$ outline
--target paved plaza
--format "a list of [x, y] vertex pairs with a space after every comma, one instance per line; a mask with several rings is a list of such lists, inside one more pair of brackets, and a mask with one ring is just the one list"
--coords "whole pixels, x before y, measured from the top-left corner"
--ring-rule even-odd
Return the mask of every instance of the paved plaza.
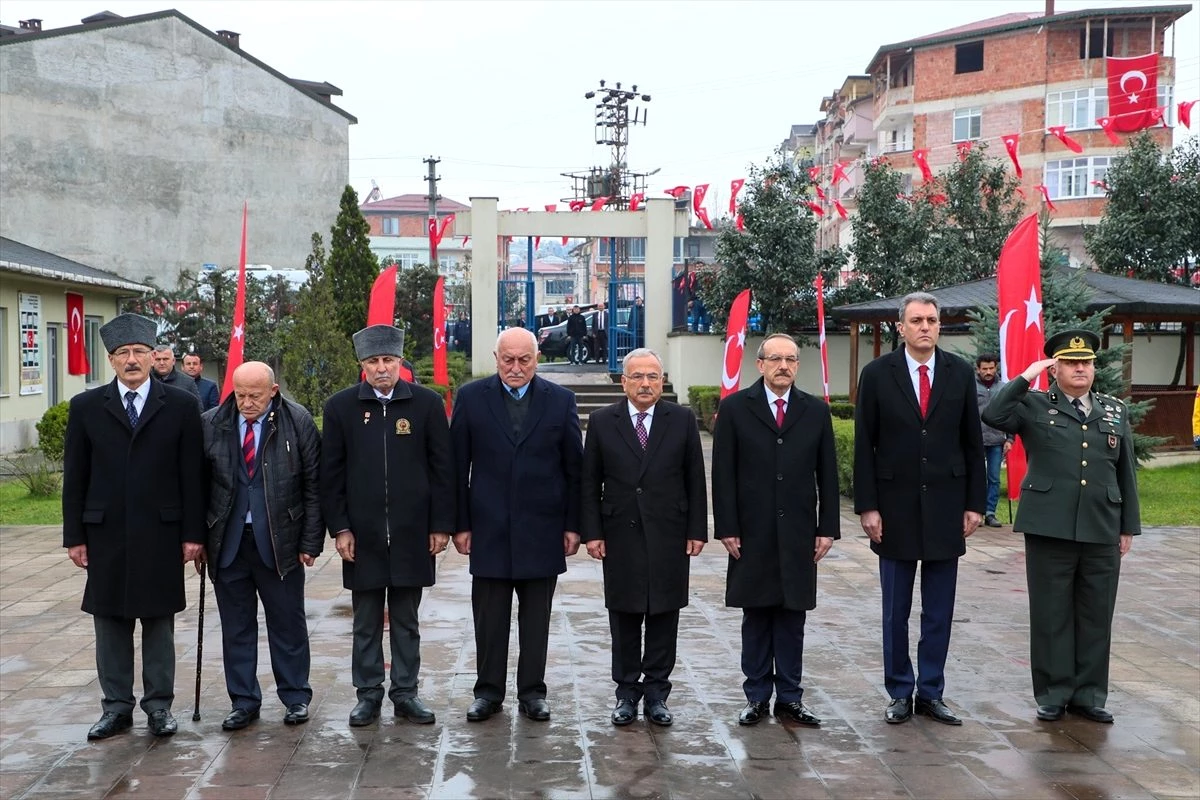
[[0, 798], [143, 796], [155, 798], [873, 798], [1197, 798], [1200, 785], [1200, 527], [1148, 529], [1124, 561], [1114, 634], [1110, 727], [1069, 716], [1059, 724], [1035, 721], [1027, 658], [1027, 607], [1021, 538], [1008, 529], [979, 529], [962, 563], [945, 699], [965, 720], [957, 729], [920, 717], [898, 727], [884, 724], [877, 563], [848, 505], [843, 505], [841, 540], [822, 564], [818, 608], [809, 615], [805, 651], [805, 701], [825, 724], [809, 730], [772, 720], [747, 729], [735, 723], [744, 701], [739, 664], [740, 611], [723, 607], [726, 555], [715, 541], [693, 563], [690, 606], [683, 611], [670, 728], [655, 728], [642, 719], [621, 730], [608, 723], [613, 697], [600, 565], [580, 552], [558, 584], [550, 644], [550, 723], [534, 723], [518, 715], [511, 694], [502, 713], [481, 724], [465, 721], [474, 681], [474, 650], [466, 559], [450, 549], [438, 562], [438, 584], [423, 597], [421, 696], [437, 714], [436, 725], [417, 726], [385, 716], [376, 726], [351, 729], [346, 721], [356, 699], [349, 672], [351, 603], [332, 544], [308, 573], [307, 605], [313, 652], [313, 717], [306, 726], [284, 727], [263, 638], [259, 669], [266, 697], [261, 720], [232, 735], [220, 729], [230, 704], [222, 686], [219, 622], [210, 586], [206, 597], [201, 721], [192, 721], [200, 581], [188, 567], [189, 608], [176, 621], [178, 735], [161, 741], [149, 735], [139, 710], [132, 731], [95, 744], [84, 739], [100, 712], [91, 619], [79, 610], [85, 576], [68, 562], [57, 527], [0, 528]]

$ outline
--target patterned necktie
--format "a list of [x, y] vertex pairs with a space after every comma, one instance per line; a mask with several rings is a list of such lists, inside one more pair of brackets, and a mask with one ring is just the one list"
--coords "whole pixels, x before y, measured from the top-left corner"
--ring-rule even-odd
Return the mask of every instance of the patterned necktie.
[[257, 421], [247, 422], [246, 431], [242, 446], [243, 456], [249, 478], [253, 478], [255, 467], [255, 460], [256, 452], [254, 430]]
[[515, 388], [510, 388], [510, 392], [514, 400], [519, 401], [521, 400], [521, 396], [519, 390]]
[[644, 424], [645, 419], [649, 414], [646, 412], [638, 412], [635, 427], [635, 432], [642, 449], [646, 450], [648, 439], [648, 432]]
[[125, 395], [126, 404], [125, 408], [131, 428], [136, 428], [139, 419], [139, 415], [135, 405], [135, 400], [137, 393], [133, 391], [127, 391]]
[[919, 375], [919, 401], [920, 411], [923, 418], [927, 416], [931, 390], [931, 385], [929, 377], [929, 367], [923, 364], [918, 367]]
[[1075, 398], [1072, 403], [1081, 422], [1086, 421], [1087, 414], [1081, 401], [1079, 398]]
[[776, 408], [776, 416], [775, 416], [777, 427], [782, 428], [785, 417], [785, 400], [781, 398], [774, 401]]

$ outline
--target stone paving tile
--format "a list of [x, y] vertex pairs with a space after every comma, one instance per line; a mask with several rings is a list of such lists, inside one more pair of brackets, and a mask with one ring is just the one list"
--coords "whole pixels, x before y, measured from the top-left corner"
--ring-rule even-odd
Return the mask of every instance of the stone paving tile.
[[[178, 733], [169, 740], [149, 738], [140, 710], [132, 732], [98, 743], [85, 742], [86, 731], [99, 715], [91, 619], [78, 610], [84, 577], [66, 560], [55, 528], [0, 528], [0, 797], [71, 797], [242, 798], [744, 798], [1198, 798], [1200, 786], [1200, 528], [1148, 529], [1125, 560], [1114, 629], [1112, 683], [1108, 705], [1118, 722], [1106, 727], [1070, 716], [1060, 723], [1037, 723], [1030, 694], [1023, 540], [1006, 528], [977, 532], [962, 562], [945, 700], [966, 722], [953, 728], [920, 717], [901, 727], [884, 725], [877, 564], [848, 507], [843, 506], [843, 538], [822, 565], [817, 609], [810, 613], [805, 646], [805, 701], [825, 722], [817, 731], [770, 719], [746, 729], [735, 722], [743, 703], [739, 662], [740, 611], [724, 607], [725, 551], [714, 541], [693, 562], [690, 606], [684, 609], [671, 705], [676, 725], [660, 730], [643, 719], [624, 729], [611, 726], [610, 653], [599, 563], [577, 556], [560, 579], [552, 625], [548, 677], [553, 720], [536, 724], [520, 716], [511, 695], [500, 713], [485, 723], [467, 723], [475, 666], [467, 561], [452, 551], [438, 561], [438, 583], [422, 600], [422, 697], [439, 718], [433, 726], [415, 726], [386, 714], [377, 725], [352, 730], [346, 723], [356, 695], [349, 679], [350, 605], [331, 546], [306, 575], [314, 694], [309, 724], [287, 728], [273, 687], [265, 638], [260, 649], [260, 676], [266, 693], [261, 719], [243, 732], [222, 732], [219, 724], [228, 710], [220, 663], [220, 626], [210, 586], [206, 591], [201, 721], [191, 721], [197, 652], [199, 580], [187, 574], [189, 609], [176, 620]], [[510, 649], [510, 684], [517, 654], [515, 631]]]

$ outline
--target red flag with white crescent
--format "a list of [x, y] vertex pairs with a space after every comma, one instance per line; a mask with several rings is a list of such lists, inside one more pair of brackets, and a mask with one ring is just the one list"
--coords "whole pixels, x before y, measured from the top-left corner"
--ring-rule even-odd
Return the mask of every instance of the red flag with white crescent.
[[740, 389], [740, 373], [745, 345], [750, 297], [750, 290], [746, 289], [738, 294], [732, 304], [727, 322], [725, 343], [723, 353], [723, 372], [721, 378], [721, 400]]
[[815, 282], [819, 339], [820, 356], [824, 394], [824, 399], [828, 405], [830, 402], [828, 360], [823, 292], [823, 277], [818, 273]]
[[588, 203], [584, 200], [573, 200], [569, 202], [569, 207], [570, 211], [575, 212], [582, 210]]
[[846, 208], [838, 200], [834, 200], [833, 203], [835, 209], [843, 221], [848, 218], [848, 213]]
[[239, 270], [232, 328], [227, 351], [226, 368], [221, 395], [222, 403], [233, 390], [233, 371], [243, 363], [244, 354], [247, 239], [248, 204], [244, 203], [239, 262]]
[[816, 216], [823, 217], [825, 213], [823, 208], [818, 204], [812, 201], [806, 201], [807, 206]]
[[813, 166], [808, 169], [808, 173], [810, 180], [814, 182], [817, 181], [821, 174], [822, 170], [821, 166]]
[[1058, 139], [1067, 147], [1074, 152], [1079, 153], [1083, 153], [1083, 147], [1079, 142], [1066, 134], [1066, 126], [1050, 126], [1046, 130]]
[[461, 247], [465, 248], [468, 242], [469, 242], [470, 236], [464, 236], [463, 241]]
[[1055, 211], [1057, 210], [1048, 193], [1048, 187], [1043, 184], [1037, 184], [1034, 188], [1040, 191], [1047, 207], [1051, 211]]
[[698, 217], [707, 230], [712, 230], [713, 226], [705, 208], [698, 208], [696, 211]]
[[848, 179], [845, 169], [845, 163], [841, 162], [835, 162], [832, 169], [831, 186], [836, 186], [841, 181]]
[[591, 205], [590, 211], [599, 211], [606, 205], [610, 198], [609, 196], [601, 196], [596, 198]]
[[1197, 101], [1193, 100], [1191, 101], [1182, 101], [1178, 103], [1178, 119], [1184, 128], [1190, 128], [1191, 116], [1191, 110]]
[[702, 209], [703, 203], [710, 184], [701, 184], [694, 187], [692, 195], [693, 209], [694, 213], [699, 217]]
[[[444, 276], [439, 276], [436, 282], [433, 297], [433, 382], [438, 385], [449, 387], [449, 381], [445, 335], [446, 321], [446, 308], [444, 302]], [[451, 415], [452, 403], [449, 390], [445, 397], [445, 408], [448, 419]]]
[[1109, 116], [1113, 117], [1115, 130], [1122, 132], [1133, 132], [1152, 126], [1154, 121], [1149, 112], [1157, 106], [1158, 53], [1150, 53], [1130, 58], [1106, 57], [1108, 88]]
[[665, 194], [667, 194], [676, 199], [683, 195], [687, 191], [689, 187], [681, 185], [663, 190]]
[[819, 200], [826, 201], [827, 199], [826, 194], [819, 185], [814, 185], [814, 188], [816, 196]]
[[744, 218], [742, 213], [738, 212], [735, 217], [735, 229], [739, 231], [744, 231], [745, 227]]
[[959, 160], [963, 161], [966, 159], [972, 148], [972, 141], [968, 140], [957, 144], [956, 147]]
[[734, 214], [737, 212], [736, 199], [738, 194], [744, 186], [745, 179], [735, 179], [731, 181], [731, 194], [729, 204], [729, 213]]
[[[1001, 368], [1001, 379], [1008, 381], [1020, 375], [1029, 365], [1042, 358], [1044, 336], [1037, 214], [1031, 214], [1019, 222], [1008, 236], [1000, 254], [997, 271], [997, 289]], [[1009, 497], [1017, 500], [1026, 468], [1025, 455], [1019, 436], [1007, 456]], [[1032, 388], [1045, 390], [1046, 380], [1044, 372], [1035, 381]]]
[[913, 157], [914, 161], [921, 171], [923, 182], [927, 182], [933, 179], [933, 174], [928, 163], [928, 149], [918, 149], [913, 151]]
[[1017, 177], [1021, 178], [1023, 174], [1018, 155], [1018, 151], [1019, 133], [1002, 136], [1002, 140], [1008, 154], [1014, 166]]
[[630, 202], [630, 210], [634, 211], [638, 210], [645, 199], [645, 195], [642, 191], [631, 195]]
[[90, 368], [86, 348], [86, 342], [84, 334], [84, 324], [83, 295], [67, 291], [65, 295], [68, 324], [68, 375], [88, 375]]
[[441, 220], [436, 232], [436, 243], [440, 245], [450, 224], [455, 220], [455, 214], [450, 214]]

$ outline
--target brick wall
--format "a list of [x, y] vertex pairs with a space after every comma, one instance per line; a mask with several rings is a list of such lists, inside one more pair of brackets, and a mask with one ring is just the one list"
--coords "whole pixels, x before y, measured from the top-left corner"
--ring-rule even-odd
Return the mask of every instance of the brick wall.
[[[396, 212], [377, 212], [364, 215], [369, 227], [369, 236], [383, 236], [383, 219], [388, 218], [399, 218], [399, 231], [397, 235], [401, 237], [423, 237], [427, 235], [427, 215]], [[444, 235], [444, 240], [448, 240], [454, 236], [455, 223], [451, 222]]]

